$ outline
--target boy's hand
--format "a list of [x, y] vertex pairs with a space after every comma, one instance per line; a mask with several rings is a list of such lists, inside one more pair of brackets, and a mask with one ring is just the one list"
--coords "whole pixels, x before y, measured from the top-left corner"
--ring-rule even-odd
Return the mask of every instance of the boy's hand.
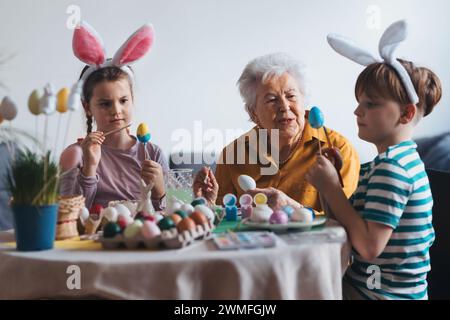
[[315, 187], [319, 192], [324, 193], [341, 188], [338, 175], [334, 166], [326, 157], [318, 155], [316, 163], [309, 169], [304, 178]]

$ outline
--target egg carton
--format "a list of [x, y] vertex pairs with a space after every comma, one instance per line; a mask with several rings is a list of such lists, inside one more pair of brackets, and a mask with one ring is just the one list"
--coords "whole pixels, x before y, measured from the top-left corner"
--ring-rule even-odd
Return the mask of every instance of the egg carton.
[[158, 249], [160, 248], [177, 249], [185, 247], [191, 244], [196, 240], [205, 239], [210, 236], [215, 225], [209, 222], [202, 225], [196, 225], [196, 229], [179, 233], [176, 228], [162, 231], [161, 235], [151, 239], [147, 239], [140, 235], [130, 239], [125, 237], [121, 234], [117, 235], [113, 238], [105, 238], [101, 235], [95, 241], [101, 243], [104, 249]]
[[196, 225], [196, 228], [192, 230], [187, 230], [180, 233], [176, 228], [171, 229], [163, 231], [161, 235], [162, 239], [162, 242], [166, 248], [173, 249], [179, 249], [187, 246], [191, 244], [196, 240], [201, 240], [206, 239], [210, 237], [214, 228], [214, 223], [208, 222], [201, 225]]
[[144, 238], [143, 236], [139, 235], [131, 239], [125, 238], [121, 233], [113, 238], [105, 238], [102, 236], [99, 237], [97, 241], [101, 243], [104, 249], [137, 249], [141, 248], [150, 249], [158, 249], [161, 245], [162, 238], [161, 235], [155, 237], [151, 239]]

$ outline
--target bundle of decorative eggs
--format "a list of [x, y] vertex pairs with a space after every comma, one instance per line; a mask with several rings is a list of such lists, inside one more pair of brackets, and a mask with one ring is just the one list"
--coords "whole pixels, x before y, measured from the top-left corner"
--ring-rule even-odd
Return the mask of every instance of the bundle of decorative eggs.
[[[185, 204], [175, 199], [171, 199], [165, 215], [159, 213], [151, 214], [144, 212], [138, 212], [133, 216], [133, 210], [134, 208], [132, 203], [116, 203], [99, 211], [103, 226], [103, 234], [101, 241], [105, 248], [116, 248], [120, 246], [124, 246], [130, 248], [134, 248], [140, 245], [150, 248], [158, 246], [161, 242], [169, 247], [181, 247], [188, 244], [194, 239], [206, 236], [212, 230], [215, 216], [213, 212], [206, 204], [206, 200], [200, 198], [195, 200], [190, 204]], [[91, 214], [96, 211], [100, 210], [91, 210]]]
[[[315, 218], [315, 213], [313, 209], [308, 207], [299, 206], [295, 208], [288, 206], [283, 207], [282, 210], [277, 210], [273, 211], [267, 204], [268, 200], [266, 195], [262, 193], [258, 193], [253, 197], [248, 194], [244, 194], [240, 197], [239, 202], [241, 206], [241, 210], [242, 218], [248, 219], [252, 222], [260, 223], [283, 224], [287, 224], [290, 222], [306, 222], [304, 223], [312, 222]], [[239, 186], [246, 192], [256, 188], [256, 182], [250, 177], [246, 175], [241, 175], [238, 179]], [[227, 195], [229, 199], [233, 195]], [[254, 202], [255, 207], [251, 206]]]

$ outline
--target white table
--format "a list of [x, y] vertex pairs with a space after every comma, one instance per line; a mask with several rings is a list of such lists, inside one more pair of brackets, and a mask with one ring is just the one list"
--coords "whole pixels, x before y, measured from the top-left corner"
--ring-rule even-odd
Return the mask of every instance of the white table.
[[[218, 251], [211, 241], [200, 242], [181, 250], [151, 251], [140, 250], [130, 251], [107, 251], [101, 250], [89, 251], [56, 249], [37, 252], [19, 252], [0, 244], [0, 299], [83, 298], [144, 299], [342, 299], [342, 277], [347, 267], [350, 254], [350, 246], [344, 229], [335, 222], [329, 221], [322, 230], [283, 235], [276, 248], [239, 251]], [[67, 270], [71, 265], [79, 266], [81, 289], [73, 288], [69, 290], [67, 282], [77, 285], [72, 272], [68, 275]], [[15, 236], [10, 232], [0, 232], [0, 242], [13, 241]]]

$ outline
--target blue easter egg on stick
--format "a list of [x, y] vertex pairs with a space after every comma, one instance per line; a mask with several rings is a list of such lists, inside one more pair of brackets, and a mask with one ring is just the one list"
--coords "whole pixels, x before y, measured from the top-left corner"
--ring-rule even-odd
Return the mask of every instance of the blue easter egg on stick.
[[324, 122], [324, 118], [323, 114], [319, 108], [315, 106], [314, 107], [313, 106], [309, 112], [308, 119], [308, 120], [311, 126], [312, 127], [316, 129], [323, 127]]

